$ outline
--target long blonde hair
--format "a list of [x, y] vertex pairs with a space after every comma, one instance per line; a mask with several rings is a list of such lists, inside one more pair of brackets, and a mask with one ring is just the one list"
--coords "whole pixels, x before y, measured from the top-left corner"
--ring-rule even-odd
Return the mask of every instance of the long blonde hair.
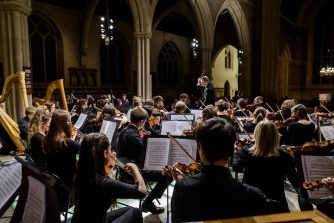
[[31, 120], [30, 122], [29, 120], [28, 133], [28, 142], [30, 143], [31, 138], [38, 132], [40, 131], [43, 122], [45, 124], [50, 120], [52, 116], [46, 111], [45, 111], [44, 107], [39, 107], [34, 114]]
[[279, 147], [279, 143], [280, 137], [277, 128], [273, 122], [269, 121], [262, 121], [255, 126], [254, 134], [255, 142], [254, 146], [250, 148], [250, 152], [251, 152], [253, 156], [262, 158], [271, 157], [278, 157], [280, 156], [278, 151]]

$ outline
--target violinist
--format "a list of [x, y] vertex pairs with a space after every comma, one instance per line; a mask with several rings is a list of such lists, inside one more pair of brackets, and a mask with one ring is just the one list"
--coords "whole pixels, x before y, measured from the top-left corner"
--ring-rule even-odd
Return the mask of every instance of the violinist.
[[45, 158], [47, 169], [50, 172], [55, 174], [63, 180], [69, 188], [72, 188], [73, 180], [74, 175], [76, 170], [76, 156], [80, 149], [80, 144], [76, 142], [71, 139], [72, 135], [72, 130], [70, 116], [69, 112], [64, 110], [59, 109], [54, 112], [51, 121], [48, 134], [45, 137], [43, 141], [43, 151], [45, 154]]
[[[187, 98], [189, 98], [187, 94], [186, 93], [182, 93], [180, 96], [180, 101], [184, 102], [186, 105], [189, 101], [189, 99]], [[191, 113], [191, 112], [187, 107], [186, 110], [185, 109], [184, 113]]]
[[134, 97], [133, 100], [133, 107], [142, 107], [143, 106], [142, 99], [138, 97]]
[[[294, 187], [299, 187], [298, 177], [293, 163], [293, 159], [290, 155], [279, 149], [279, 134], [275, 124], [270, 121], [261, 121], [256, 127], [254, 132], [255, 142], [253, 147], [245, 146], [244, 148], [236, 147], [233, 157], [232, 167], [234, 171], [240, 172], [245, 169], [243, 182], [258, 188], [269, 198], [280, 202], [288, 207], [284, 191], [284, 185], [285, 175], [287, 175], [290, 182]], [[263, 109], [262, 107], [257, 109]]]
[[[289, 119], [287, 118], [291, 117], [291, 109], [294, 105], [295, 107], [295, 102], [292, 100], [286, 100], [282, 103], [281, 107], [281, 111], [280, 112], [278, 111], [277, 113], [274, 121], [278, 121], [277, 120], [283, 121], [282, 117], [282, 115], [284, 119]], [[278, 130], [281, 135], [280, 141], [280, 145], [289, 145], [291, 144], [291, 140], [288, 134], [287, 128], [281, 128]]]
[[264, 104], [264, 100], [263, 97], [259, 96], [258, 96], [254, 99], [254, 103], [256, 106], [256, 108], [261, 107], [265, 109], [267, 109], [267, 107], [265, 103]]
[[88, 106], [87, 102], [88, 103], [87, 99], [80, 99], [78, 103], [78, 108], [76, 109], [76, 113], [79, 115], [84, 112], [84, 111]]
[[172, 222], [185, 222], [202, 221], [241, 217], [268, 214], [267, 207], [270, 203], [261, 191], [251, 186], [241, 184], [233, 178], [228, 167], [229, 158], [233, 155], [233, 149], [236, 138], [236, 133], [233, 127], [226, 120], [216, 117], [208, 120], [201, 124], [196, 133], [196, 139], [199, 149], [199, 154], [204, 166], [201, 172], [195, 176], [184, 177], [171, 167], [168, 167], [176, 181], [171, 203]]
[[214, 106], [213, 105], [209, 105], [205, 107], [202, 112], [202, 122], [205, 122], [207, 120], [218, 116], [217, 113], [217, 112]]
[[305, 143], [311, 141], [315, 130], [315, 124], [310, 121], [307, 115], [306, 107], [302, 104], [298, 104], [291, 108], [291, 116], [297, 117], [299, 121], [290, 123], [288, 127], [288, 133], [291, 139], [291, 146], [301, 146]]
[[245, 116], [245, 113], [248, 117], [252, 116], [252, 112], [248, 110], [245, 109], [247, 104], [247, 101], [245, 99], [241, 98], [237, 100], [237, 104], [239, 108], [239, 110], [237, 110], [233, 111], [233, 115], [236, 116]]
[[45, 111], [48, 112], [52, 117], [53, 112], [56, 110], [56, 106], [55, 103], [51, 102], [47, 102], [45, 105]]
[[[225, 114], [225, 110], [226, 112], [229, 108], [229, 104], [226, 102], [225, 102], [221, 99], [219, 100], [215, 103], [216, 108], [215, 106], [217, 113], [217, 115], [219, 118], [227, 120], [232, 126], [234, 126], [234, 122], [228, 114]], [[232, 110], [229, 111], [232, 112]]]
[[98, 133], [87, 135], [83, 141], [81, 146], [80, 157], [77, 170], [74, 178], [73, 195], [75, 207], [72, 223], [88, 222], [109, 223], [113, 222], [122, 223], [138, 223], [143, 222], [141, 210], [137, 208], [129, 207], [124, 207], [113, 211], [107, 212], [110, 207], [114, 209], [116, 205], [116, 198], [129, 198], [140, 199], [144, 198], [147, 192], [145, 183], [136, 165], [131, 163], [126, 164], [125, 168], [133, 172], [135, 184], [127, 184], [113, 179], [112, 172], [107, 174], [104, 167], [108, 164], [112, 154], [108, 138], [104, 134]]
[[87, 107], [90, 107], [92, 105], [93, 106], [94, 105], [94, 101], [95, 101], [91, 95], [87, 93], [87, 92], [86, 90], [86, 94], [85, 94], [87, 102]]
[[[134, 161], [138, 165], [140, 164], [143, 146], [143, 138], [139, 135], [139, 130], [143, 129], [143, 128], [148, 117], [148, 114], [145, 109], [137, 107], [132, 110], [130, 117], [130, 124], [122, 130], [119, 137], [118, 148], [119, 155], [125, 157]], [[162, 196], [167, 187], [166, 182], [166, 177], [159, 171], [142, 170], [143, 173], [147, 181], [158, 182], [145, 200], [142, 205], [142, 210], [145, 212], [149, 211], [153, 214], [159, 214], [164, 212], [164, 208], [155, 206], [153, 200]], [[173, 180], [170, 178], [170, 182]]]
[[264, 120], [264, 119], [266, 115], [266, 110], [262, 107], [258, 107], [260, 108], [255, 109], [253, 116], [254, 117], [254, 121], [252, 122], [246, 122], [244, 125], [245, 130], [248, 132], [253, 133], [255, 128], [257, 124]]
[[[157, 124], [152, 125], [154, 126], [150, 126], [148, 118], [146, 122], [145, 121], [145, 125], [144, 127], [146, 131], [150, 132], [150, 135], [156, 136], [160, 135], [160, 126]], [[152, 111], [153, 113], [152, 106], [145, 105], [144, 104], [143, 109], [145, 109], [148, 114], [148, 117], [152, 117]]]
[[180, 101], [178, 101], [175, 106], [175, 110], [168, 113], [167, 118], [166, 116], [166, 120], [171, 120], [171, 115], [180, 114], [184, 113], [186, 109], [186, 104], [184, 102]]
[[319, 118], [322, 125], [326, 125], [330, 124], [331, 120], [329, 118], [323, 117], [320, 116], [319, 113], [323, 113], [323, 108], [320, 106], [316, 106], [314, 110], [314, 113], [310, 115], [311, 119], [312, 119], [313, 123], [317, 123]]
[[166, 111], [162, 110], [163, 103], [164, 99], [160, 96], [156, 96], [152, 98], [154, 102], [154, 108], [155, 108], [159, 111], [155, 113], [153, 113], [153, 115], [154, 117], [159, 116], [161, 117], [166, 116], [168, 115], [168, 111]]

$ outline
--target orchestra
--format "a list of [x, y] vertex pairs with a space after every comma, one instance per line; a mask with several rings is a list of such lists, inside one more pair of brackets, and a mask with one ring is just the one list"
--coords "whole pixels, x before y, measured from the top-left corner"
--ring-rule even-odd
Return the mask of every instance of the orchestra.
[[[58, 108], [55, 101], [40, 102], [34, 107], [26, 107], [26, 115], [18, 122], [21, 140], [26, 140], [27, 146], [25, 153], [30, 155], [37, 169], [53, 172], [73, 191], [74, 215], [71, 222], [83, 222], [88, 219], [92, 222], [117, 222], [117, 219], [125, 219], [124, 222], [143, 222], [142, 212], [150, 212], [155, 215], [166, 212], [165, 208], [156, 204], [172, 181], [175, 180], [171, 203], [171, 218], [173, 222], [212, 220], [278, 213], [272, 200], [279, 202], [288, 210], [288, 204], [284, 191], [284, 181], [288, 180], [296, 192], [301, 211], [310, 209], [311, 200], [303, 195], [302, 190], [312, 190], [324, 185], [332, 192], [331, 178], [300, 184], [295, 164], [294, 151], [312, 148], [315, 152], [324, 138], [318, 132], [321, 126], [330, 124], [333, 115], [321, 106], [316, 106], [313, 114], [308, 114], [306, 107], [292, 99], [285, 100], [279, 105], [268, 103], [262, 96], [256, 96], [251, 104], [245, 98], [235, 97], [231, 100], [226, 97], [217, 99], [211, 82], [204, 76], [198, 80], [198, 88], [204, 91], [203, 97], [191, 98], [185, 93], [170, 100], [159, 95], [149, 98], [134, 96], [130, 101], [125, 94], [121, 94], [119, 99], [110, 94], [94, 97], [86, 92], [83, 98], [75, 98], [72, 90], [64, 103], [68, 103], [68, 111], [61, 102]], [[197, 142], [198, 152], [189, 165], [177, 163], [161, 171], [142, 168], [141, 164], [146, 140], [152, 137], [160, 137], [164, 135], [162, 126], [173, 120], [174, 115], [184, 116], [189, 125], [180, 136], [189, 136]], [[110, 206], [115, 207], [118, 198], [142, 199], [148, 194], [139, 208], [128, 207], [108, 212]], [[124, 171], [132, 177], [133, 184], [121, 182], [114, 174], [119, 171]], [[108, 132], [102, 133], [105, 123], [116, 123], [112, 138], [108, 139]], [[243, 173], [242, 183], [234, 179], [230, 173], [234, 172]], [[88, 115], [82, 126], [77, 126], [82, 113]], [[157, 184], [147, 192], [146, 182], [153, 182]], [[116, 164], [118, 156], [126, 159], [128, 163]], [[323, 203], [318, 209], [328, 210], [331, 204]], [[249, 139], [238, 137], [245, 132]], [[333, 149], [330, 143], [321, 148]], [[188, 118], [191, 113], [194, 117], [193, 123]], [[330, 216], [334, 211], [324, 212]], [[193, 115], [200, 110], [200, 116]], [[167, 137], [173, 138], [168, 132]]]

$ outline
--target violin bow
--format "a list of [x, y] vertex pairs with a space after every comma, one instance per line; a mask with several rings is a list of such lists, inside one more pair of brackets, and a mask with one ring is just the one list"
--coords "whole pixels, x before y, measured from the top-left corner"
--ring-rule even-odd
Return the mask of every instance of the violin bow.
[[227, 103], [230, 105], [231, 109], [233, 109], [233, 106], [232, 105], [226, 97], [224, 97]]
[[284, 122], [285, 120], [277, 104], [276, 105], [278, 109], [278, 113], [279, 112]]
[[238, 119], [232, 114], [232, 117], [236, 120], [239, 125], [247, 135], [249, 138], [249, 139], [253, 139], [245, 129], [243, 126], [244, 125], [241, 125]]
[[196, 161], [182, 146], [176, 141], [177, 140], [173, 138], [169, 132], [167, 132], [167, 136], [183, 151], [193, 163], [196, 163]]
[[331, 112], [321, 103], [319, 104], [327, 111], [331, 114], [333, 113]]
[[201, 77], [202, 78], [205, 72], [206, 71], [203, 71]]
[[205, 104], [199, 99], [198, 99], [204, 107], [205, 107]]
[[240, 106], [238, 105], [237, 105], [241, 112], [249, 119], [251, 118], [243, 111], [242, 111]]
[[192, 112], [188, 106], [187, 107], [186, 103], [184, 103], [186, 107], [190, 112], [191, 114]]
[[271, 111], [275, 113], [271, 106], [266, 102], [265, 102], [267, 106], [271, 109]]
[[194, 128], [194, 127], [184, 113], [182, 112], [183, 115], [191, 127], [193, 130]]

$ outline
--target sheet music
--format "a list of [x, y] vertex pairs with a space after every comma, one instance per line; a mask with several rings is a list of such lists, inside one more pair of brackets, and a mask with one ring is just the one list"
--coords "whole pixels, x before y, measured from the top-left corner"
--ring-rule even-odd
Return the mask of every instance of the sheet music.
[[309, 119], [315, 126], [315, 130], [317, 130], [318, 126], [318, 124], [314, 122], [312, 118], [311, 118], [309, 114], [307, 114], [307, 115]]
[[[239, 134], [238, 135], [238, 139], [242, 138], [249, 139], [250, 139], [247, 134], [243, 133]], [[248, 134], [253, 138], [254, 140], [254, 135], [253, 134]]]
[[164, 169], [166, 165], [168, 165], [170, 146], [171, 142], [169, 138], [147, 138], [147, 143], [145, 159], [144, 167], [143, 169], [153, 170], [157, 170], [160, 171]]
[[[186, 121], [186, 118], [182, 115], [171, 115], [171, 120], [173, 121], [180, 120], [184, 121], [182, 120]], [[185, 115], [189, 121], [193, 121], [194, 119], [194, 115]]]
[[244, 126], [242, 121], [240, 120], [242, 119], [246, 119], [247, 121], [248, 117], [244, 116], [236, 116], [236, 117], [239, 121], [238, 125], [240, 129], [241, 132], [244, 132], [242, 127]]
[[320, 129], [322, 133], [325, 138], [325, 140], [329, 140], [334, 139], [334, 128], [331, 126], [321, 126]]
[[22, 171], [22, 165], [13, 158], [13, 159], [8, 162], [4, 163], [4, 167], [0, 170], [0, 208], [2, 208], [5, 204], [16, 191], [19, 187], [21, 185]]
[[181, 136], [183, 132], [183, 130], [187, 130], [191, 129], [191, 127], [187, 121], [163, 121], [162, 124], [161, 135], [167, 135], [166, 131], [167, 132], [168, 132], [172, 135], [177, 136]]
[[126, 117], [128, 121], [129, 123], [130, 121], [130, 116], [133, 109], [129, 109], [127, 113]]
[[195, 109], [191, 109], [192, 114], [194, 114], [195, 118], [195, 120], [196, 122], [198, 117], [202, 117], [202, 111], [204, 110]]
[[[192, 163], [193, 163], [191, 159], [173, 142], [171, 140], [171, 147], [170, 154], [169, 165], [172, 166], [176, 163], [182, 163], [188, 165]], [[196, 158], [197, 145], [196, 140], [190, 139], [181, 139], [177, 138], [179, 139], [175, 139], [190, 155], [192, 157], [196, 160], [197, 156]]]
[[100, 132], [101, 133], [105, 134], [108, 138], [110, 143], [112, 142], [113, 136], [115, 132], [117, 125], [117, 123], [115, 122], [108, 121], [104, 120], [101, 127]]
[[29, 187], [27, 199], [25, 206], [24, 212], [22, 218], [22, 222], [27, 222], [42, 223], [44, 222], [44, 218], [46, 206], [46, 190], [45, 185], [33, 177], [32, 176], [28, 176], [28, 181]]
[[[305, 181], [307, 181], [311, 182], [325, 178], [334, 176], [334, 157], [332, 156], [320, 156], [302, 155], [301, 157], [303, 169], [303, 172]], [[324, 198], [332, 196], [331, 195], [326, 188], [327, 187], [323, 187], [318, 190], [319, 189], [317, 189], [313, 191], [308, 191], [308, 194], [309, 198], [317, 198], [319, 199]]]
[[81, 113], [77, 121], [74, 126], [76, 129], [80, 129], [83, 125], [87, 117], [87, 114], [85, 114]]

